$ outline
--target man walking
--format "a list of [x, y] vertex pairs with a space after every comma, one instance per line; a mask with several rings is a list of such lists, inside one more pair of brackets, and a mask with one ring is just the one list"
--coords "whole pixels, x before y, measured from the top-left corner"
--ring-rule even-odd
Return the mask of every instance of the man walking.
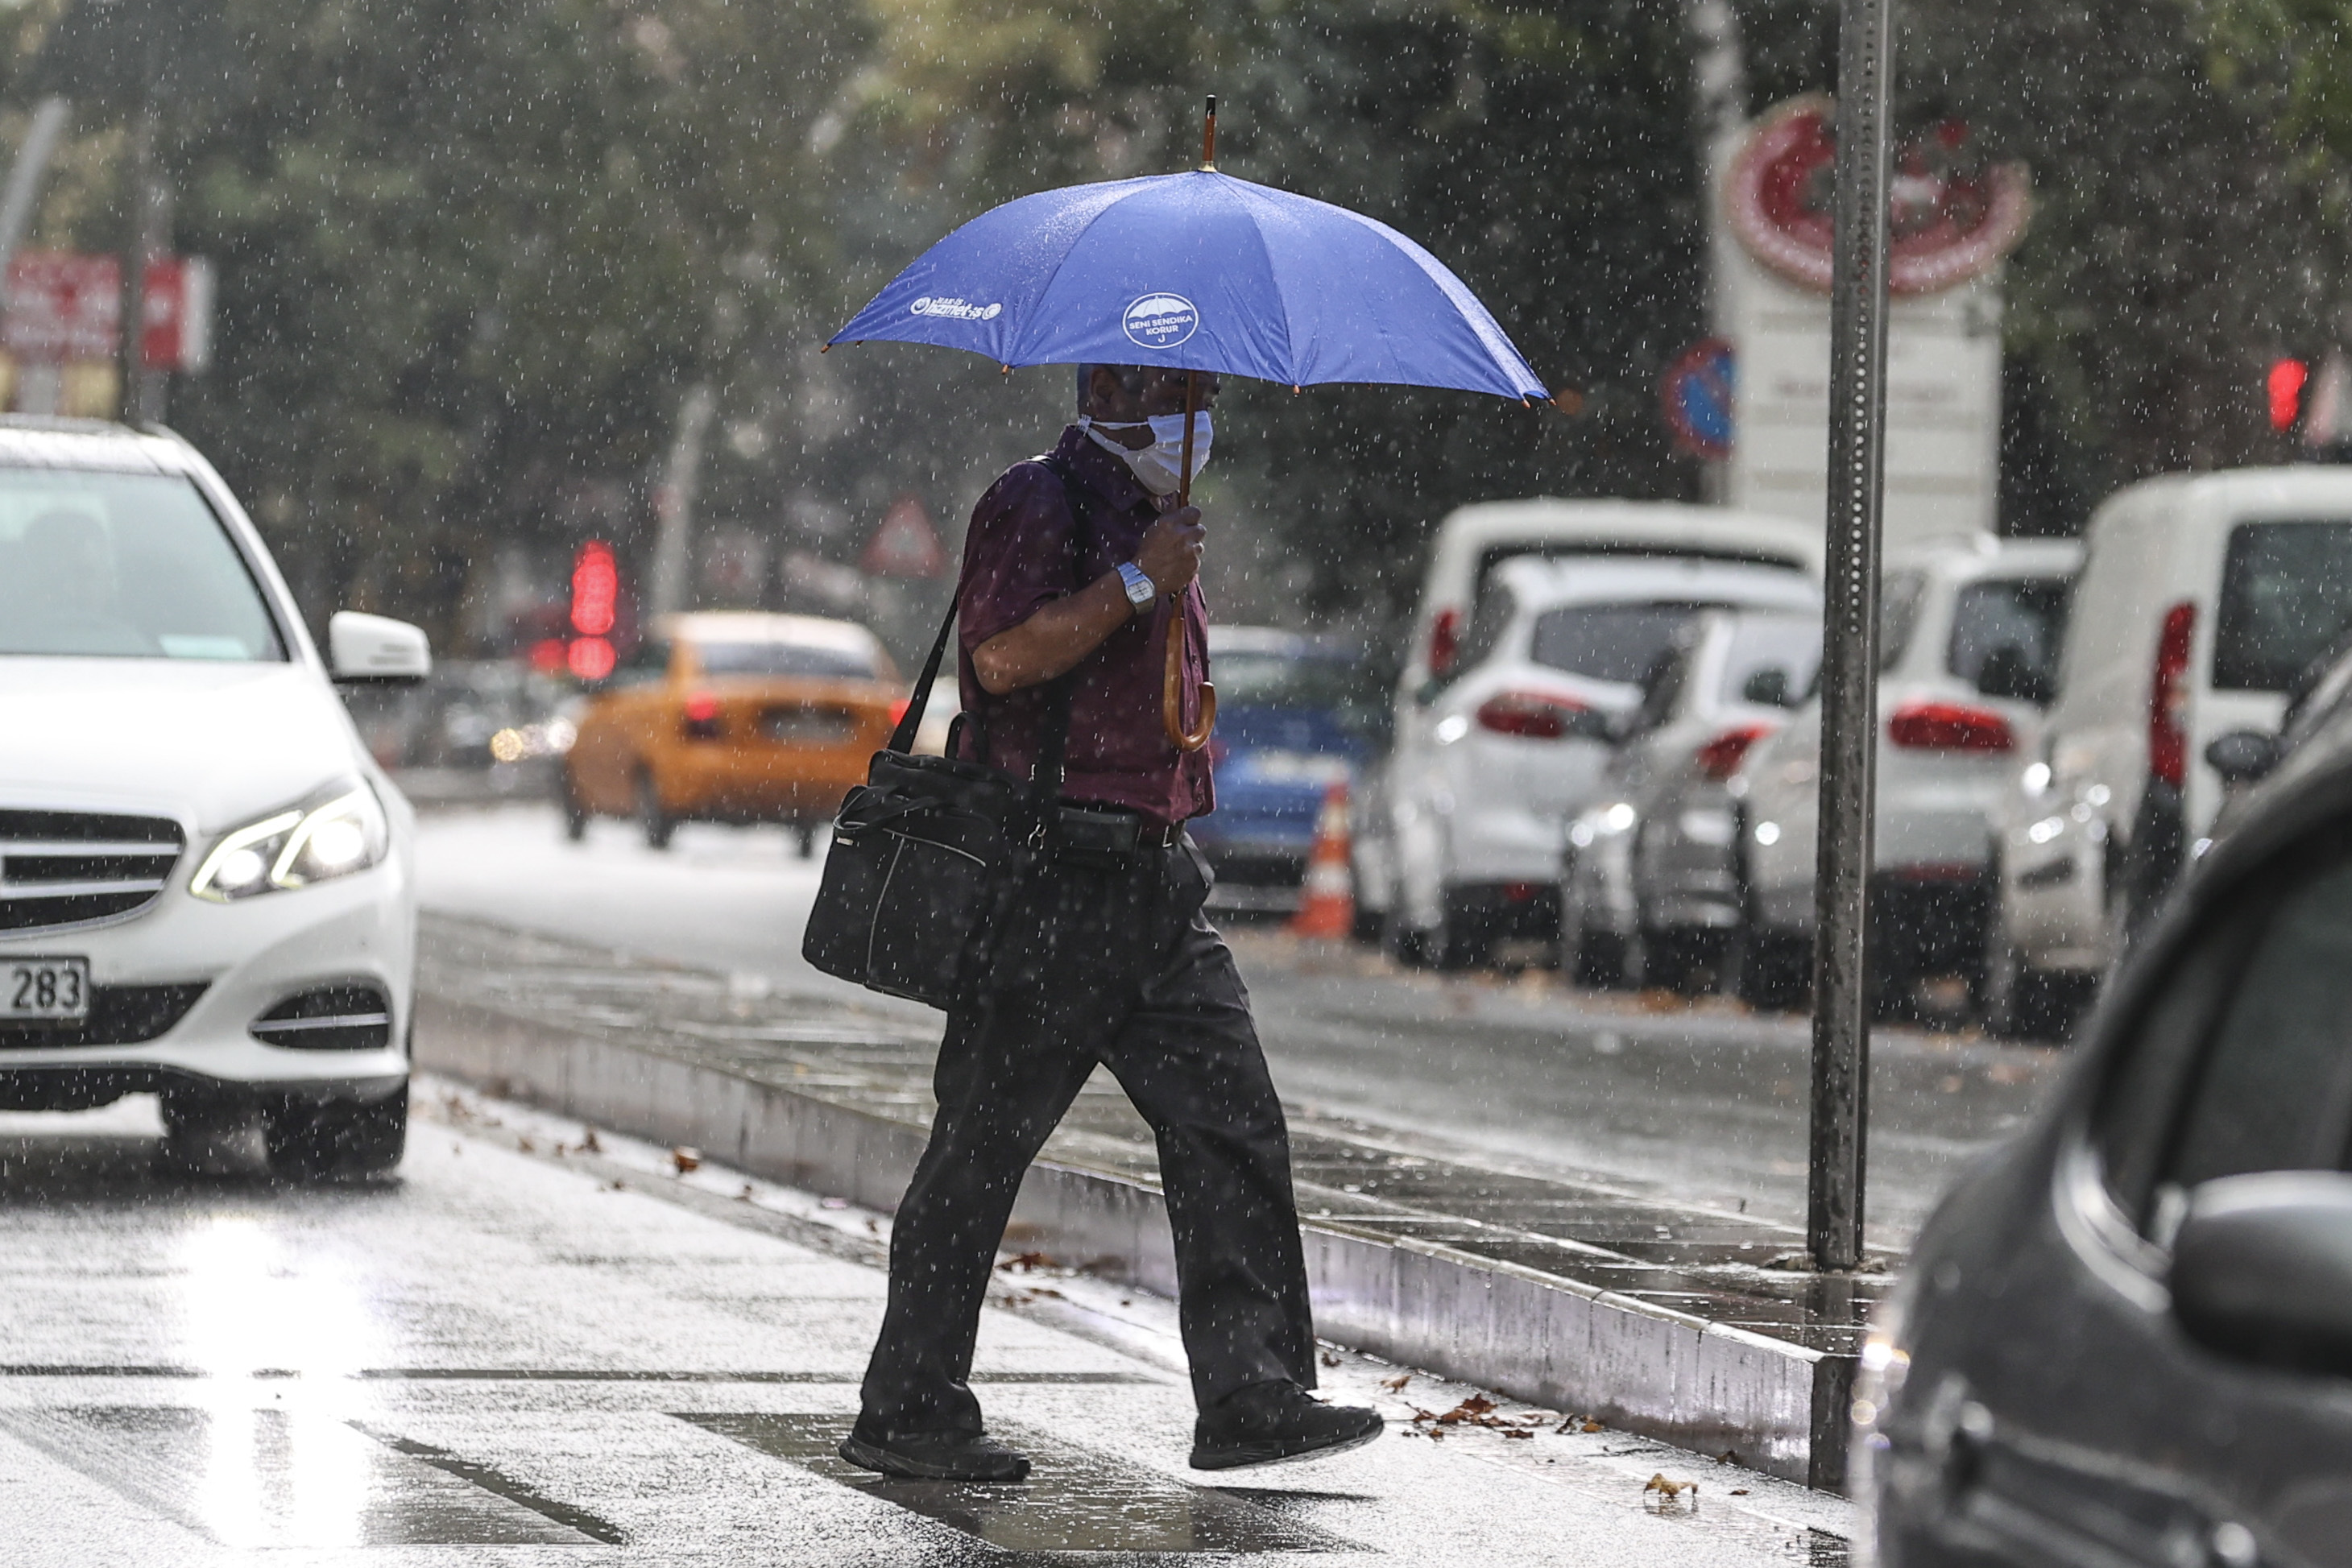
[[[963, 754], [1026, 778], [1055, 706], [1048, 684], [1071, 675], [1059, 849], [1008, 918], [989, 1005], [951, 1014], [935, 1071], [938, 1120], [894, 1223], [887, 1310], [844, 1459], [886, 1475], [1013, 1482], [1028, 1474], [1027, 1458], [987, 1436], [967, 1381], [992, 1263], [1024, 1173], [1098, 1061], [1113, 1072], [1154, 1131], [1178, 1262], [1181, 1322], [1199, 1412], [1192, 1465], [1221, 1469], [1352, 1447], [1380, 1434], [1377, 1412], [1314, 1401], [1315, 1351], [1284, 1124], [1231, 953], [1201, 913], [1210, 877], [1182, 823], [1214, 806], [1207, 752], [1181, 752], [1163, 733], [1161, 635], [1183, 635], [1188, 694], [1205, 679], [1205, 611], [1195, 583], [1205, 533], [1197, 507], [1175, 508], [1186, 379], [1181, 371], [1097, 365], [1078, 367], [1079, 415], [1050, 455], [1014, 465], [983, 497], [971, 517], [960, 595], [960, 679], [969, 727]], [[1212, 422], [1202, 413], [1192, 466], [1207, 461]]]

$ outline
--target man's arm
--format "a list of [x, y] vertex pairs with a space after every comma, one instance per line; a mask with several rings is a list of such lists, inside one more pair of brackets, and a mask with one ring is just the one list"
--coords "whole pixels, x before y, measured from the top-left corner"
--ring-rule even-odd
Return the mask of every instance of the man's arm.
[[[1024, 622], [981, 644], [972, 653], [974, 670], [983, 688], [996, 696], [1054, 679], [1074, 667], [1136, 613], [1115, 570], [1076, 593], [1045, 605]], [[1145, 532], [1136, 562], [1161, 595], [1182, 591], [1197, 576], [1205, 532], [1198, 507], [1185, 507], [1160, 518]]]

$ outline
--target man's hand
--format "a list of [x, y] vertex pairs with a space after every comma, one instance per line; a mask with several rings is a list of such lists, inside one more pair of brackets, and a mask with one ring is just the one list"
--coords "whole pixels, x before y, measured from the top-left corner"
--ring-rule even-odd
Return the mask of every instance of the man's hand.
[[1198, 507], [1185, 507], [1163, 516], [1149, 527], [1142, 538], [1136, 563], [1163, 596], [1181, 592], [1194, 580], [1199, 572], [1206, 530]]

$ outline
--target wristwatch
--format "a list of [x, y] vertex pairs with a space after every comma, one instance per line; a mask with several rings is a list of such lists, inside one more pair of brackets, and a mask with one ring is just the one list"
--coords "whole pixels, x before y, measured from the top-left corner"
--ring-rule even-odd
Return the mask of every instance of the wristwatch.
[[1157, 590], [1151, 580], [1134, 562], [1121, 562], [1116, 567], [1128, 598], [1136, 612], [1139, 613], [1151, 608], [1157, 597]]

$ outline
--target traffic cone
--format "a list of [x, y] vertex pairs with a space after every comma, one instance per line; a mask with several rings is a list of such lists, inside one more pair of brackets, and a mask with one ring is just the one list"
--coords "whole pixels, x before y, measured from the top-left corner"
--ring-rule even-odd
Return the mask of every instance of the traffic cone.
[[1345, 939], [1353, 936], [1354, 921], [1348, 785], [1343, 781], [1331, 783], [1324, 799], [1302, 887], [1302, 896], [1289, 928], [1293, 935], [1305, 937]]

